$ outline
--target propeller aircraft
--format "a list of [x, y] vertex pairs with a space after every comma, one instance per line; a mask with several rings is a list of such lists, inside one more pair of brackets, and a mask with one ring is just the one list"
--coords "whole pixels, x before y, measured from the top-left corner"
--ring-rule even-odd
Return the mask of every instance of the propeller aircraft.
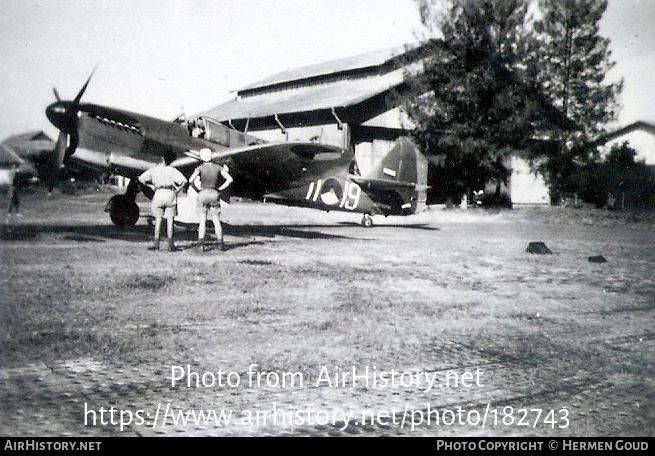
[[47, 107], [46, 114], [49, 120], [59, 131], [53, 163], [58, 168], [71, 164], [109, 172], [131, 179], [125, 193], [113, 196], [105, 207], [115, 225], [122, 227], [137, 224], [140, 210], [135, 200], [140, 191], [151, 199], [153, 190], [140, 184], [137, 178], [142, 172], [158, 163], [163, 154], [173, 152], [177, 158], [172, 164], [188, 177], [200, 162], [199, 149], [211, 148], [213, 161], [228, 166], [234, 181], [229, 189], [230, 196], [329, 211], [342, 211], [363, 214], [361, 225], [372, 227], [372, 215], [410, 215], [417, 210], [417, 154], [397, 144], [366, 176], [358, 175], [354, 152], [339, 147], [311, 142], [288, 142], [270, 143], [203, 116], [188, 122], [182, 119], [169, 121], [119, 109], [82, 102], [82, 98], [90, 82], [93, 72], [72, 101], [63, 101], [55, 88], [56, 101]]

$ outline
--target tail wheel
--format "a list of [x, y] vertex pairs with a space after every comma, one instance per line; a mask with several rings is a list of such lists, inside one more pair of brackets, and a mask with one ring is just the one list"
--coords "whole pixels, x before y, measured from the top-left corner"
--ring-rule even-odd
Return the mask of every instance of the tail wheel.
[[137, 222], [139, 218], [139, 208], [135, 201], [125, 195], [116, 195], [110, 199], [106, 206], [105, 211], [109, 212], [110, 218], [113, 224], [120, 228], [127, 226], [134, 226]]
[[368, 228], [372, 227], [373, 226], [373, 222], [372, 217], [368, 214], [364, 214], [362, 219], [361, 222], [361, 226]]

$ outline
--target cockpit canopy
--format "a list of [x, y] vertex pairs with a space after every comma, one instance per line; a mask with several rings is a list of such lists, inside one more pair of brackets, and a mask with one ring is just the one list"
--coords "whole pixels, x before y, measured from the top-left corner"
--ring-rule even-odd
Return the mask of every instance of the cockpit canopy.
[[239, 147], [265, 143], [265, 141], [259, 139], [231, 128], [209, 117], [201, 116], [194, 119], [188, 120], [179, 117], [179, 122], [187, 127], [189, 135], [207, 140], [225, 147]]

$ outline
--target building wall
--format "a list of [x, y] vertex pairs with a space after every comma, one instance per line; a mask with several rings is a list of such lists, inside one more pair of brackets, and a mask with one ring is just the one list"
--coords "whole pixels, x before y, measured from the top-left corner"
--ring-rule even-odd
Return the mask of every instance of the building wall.
[[335, 124], [324, 125], [292, 128], [287, 128], [284, 134], [281, 129], [270, 130], [254, 131], [248, 133], [270, 142], [291, 141], [297, 141], [308, 142], [314, 140], [322, 144], [327, 144], [342, 147], [346, 146], [346, 130], [339, 130]]
[[400, 108], [395, 108], [388, 111], [363, 123], [366, 126], [372, 126], [392, 128], [399, 128], [412, 129], [412, 123], [408, 117], [402, 112]]
[[[345, 148], [349, 147], [349, 127], [346, 123], [343, 129], [339, 130], [336, 124], [319, 125], [286, 129], [286, 133], [282, 133], [281, 129], [257, 131], [250, 132], [251, 134], [267, 141], [275, 142], [284, 141], [313, 141]], [[388, 153], [394, 145], [394, 141], [378, 140], [370, 142], [362, 142], [355, 146], [355, 154], [360, 172], [365, 175], [374, 165], [378, 161]], [[400, 110], [394, 109], [364, 123], [364, 125], [392, 128], [403, 128]]]
[[532, 173], [528, 162], [518, 157], [512, 157], [511, 162], [511, 174], [509, 187], [509, 191], [512, 204], [545, 205], [550, 205], [550, 200], [548, 188], [542, 176]]
[[[395, 141], [379, 140], [361, 143], [356, 146], [355, 151], [360, 171], [364, 174], [374, 166], [374, 164], [387, 154], [395, 144]], [[399, 129], [407, 129], [412, 124], [399, 108], [395, 108], [386, 112], [363, 123], [364, 126], [379, 127]]]
[[[512, 170], [509, 188], [509, 195], [513, 204], [548, 205], [550, 201], [548, 189], [542, 177], [531, 172], [528, 162], [517, 157], [513, 157], [510, 163]], [[284, 141], [314, 141], [346, 148], [349, 144], [349, 126], [345, 124], [343, 129], [339, 129], [335, 123], [326, 125], [312, 126], [286, 129], [285, 134], [279, 129], [274, 130], [254, 131], [250, 133], [264, 140], [273, 142]], [[379, 140], [356, 144], [354, 151], [361, 174], [365, 175], [373, 168], [375, 164], [387, 154], [394, 145], [395, 141]], [[411, 123], [397, 107], [364, 123], [365, 126], [371, 126], [391, 128], [411, 128]], [[427, 179], [427, 171], [423, 169], [425, 175]], [[423, 165], [427, 169], [427, 161]]]
[[628, 142], [629, 146], [637, 151], [637, 154], [635, 158], [636, 161], [643, 161], [648, 165], [655, 165], [655, 135], [644, 131], [637, 130], [626, 134], [609, 142], [603, 147], [601, 149], [601, 155], [605, 157], [614, 144], [619, 146], [625, 142]]
[[371, 142], [364, 142], [355, 146], [355, 153], [358, 166], [362, 175], [366, 175], [375, 165], [380, 160], [390, 151], [394, 144], [394, 142], [381, 140], [375, 140]]
[[14, 178], [16, 174], [16, 169], [15, 165], [7, 164], [0, 164], [0, 188], [5, 190], [13, 184]]

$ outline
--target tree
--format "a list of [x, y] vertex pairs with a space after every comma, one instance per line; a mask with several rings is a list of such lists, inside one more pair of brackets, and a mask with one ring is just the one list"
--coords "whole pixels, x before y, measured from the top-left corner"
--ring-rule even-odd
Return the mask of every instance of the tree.
[[526, 67], [543, 92], [561, 112], [560, 121], [551, 137], [559, 143], [539, 169], [550, 185], [552, 201], [558, 201], [563, 191], [570, 187], [575, 162], [589, 163], [598, 156], [596, 150], [585, 147], [586, 143], [598, 136], [608, 123], [616, 119], [618, 108], [617, 100], [623, 85], [622, 81], [612, 83], [606, 81], [606, 74], [614, 66], [609, 48], [609, 40], [599, 36], [599, 23], [607, 7], [607, 0], [538, 0], [538, 13], [541, 17], [533, 23], [533, 37], [529, 43], [526, 61]]
[[443, 4], [428, 0], [418, 0], [423, 23], [429, 29], [441, 29], [443, 40], [436, 40], [431, 57], [425, 61], [423, 70], [414, 81], [418, 97], [410, 99], [405, 105], [405, 110], [415, 125], [413, 137], [423, 151], [440, 170], [441, 184], [449, 190], [449, 197], [456, 199], [466, 192], [483, 188], [488, 181], [495, 181], [498, 194], [502, 183], [506, 184], [509, 176], [507, 160], [514, 151], [524, 146], [527, 139], [533, 137], [540, 124], [552, 114], [548, 112], [549, 104], [527, 77], [523, 62], [524, 51], [528, 49], [525, 26], [528, 8], [527, 0], [453, 0], [446, 12], [440, 8]]
[[642, 161], [635, 161], [637, 152], [625, 142], [621, 144], [615, 144], [610, 150], [606, 159], [602, 162], [590, 163], [583, 167], [578, 167], [578, 172], [575, 176], [575, 181], [577, 185], [576, 191], [585, 202], [593, 203], [598, 207], [606, 206], [613, 209], [632, 208], [655, 208], [655, 171]]

